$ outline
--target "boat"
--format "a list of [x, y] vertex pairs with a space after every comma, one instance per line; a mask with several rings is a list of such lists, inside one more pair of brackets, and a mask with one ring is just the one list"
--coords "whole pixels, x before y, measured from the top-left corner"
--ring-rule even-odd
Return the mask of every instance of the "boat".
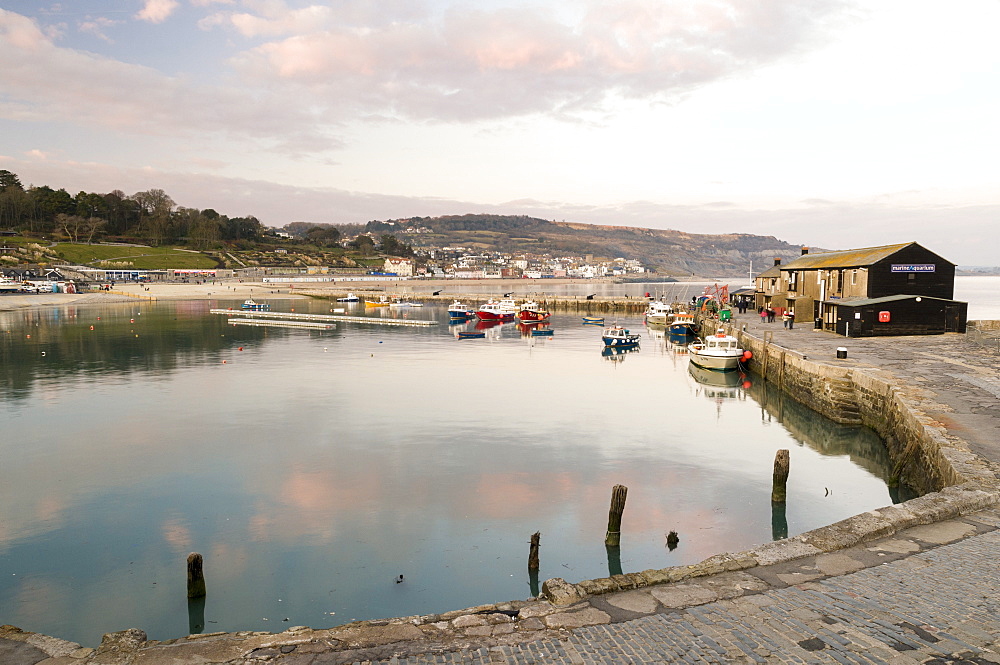
[[529, 332], [531, 336], [553, 336], [553, 329], [533, 329]]
[[522, 323], [537, 323], [547, 321], [551, 315], [550, 311], [543, 310], [537, 301], [526, 301], [521, 306], [515, 317]]
[[498, 301], [492, 299], [480, 306], [476, 312], [476, 316], [482, 321], [513, 321], [519, 309], [515, 301], [510, 298], [505, 298]]
[[458, 331], [458, 339], [463, 339], [484, 338], [486, 334], [484, 331]]
[[381, 296], [379, 300], [375, 301], [365, 299], [365, 307], [383, 307], [387, 306], [391, 303], [385, 296]]
[[359, 302], [360, 298], [353, 293], [348, 292], [347, 296], [335, 299], [338, 302]]
[[667, 324], [668, 316], [673, 311], [671, 306], [659, 300], [651, 300], [648, 304], [645, 314], [647, 324], [654, 325], [662, 325]]
[[468, 306], [456, 299], [448, 308], [449, 317], [453, 319], [466, 319], [475, 315], [475, 312]]
[[581, 318], [583, 324], [599, 325], [603, 325], [604, 321], [604, 317], [586, 316]]
[[740, 348], [737, 338], [725, 333], [724, 328], [719, 328], [716, 334], [705, 337], [703, 341], [688, 344], [690, 362], [706, 369], [722, 371], [729, 371], [738, 369], [741, 362], [748, 360], [752, 356], [751, 352]]
[[248, 298], [241, 306], [241, 310], [256, 311], [269, 311], [271, 306], [267, 303], [259, 303], [255, 301], [251, 298]]
[[699, 328], [695, 320], [694, 314], [683, 312], [668, 314], [667, 321], [667, 330], [668, 336], [671, 342], [677, 344], [688, 344], [696, 339]]
[[399, 308], [406, 307], [422, 307], [424, 304], [416, 302], [399, 298], [397, 298], [392, 301], [389, 304], [390, 307], [395, 307]]
[[622, 326], [615, 324], [604, 329], [602, 336], [605, 346], [614, 347], [622, 347], [637, 346], [639, 343], [640, 335], [636, 333], [632, 333], [627, 329]]

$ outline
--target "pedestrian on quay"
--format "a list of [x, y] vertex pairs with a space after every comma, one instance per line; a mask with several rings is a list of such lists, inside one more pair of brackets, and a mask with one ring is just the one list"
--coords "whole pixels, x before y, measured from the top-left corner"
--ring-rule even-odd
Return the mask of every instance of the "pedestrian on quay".
[[759, 308], [759, 313], [761, 320], [762, 323], [765, 323], [767, 319], [767, 309], [763, 306]]
[[787, 310], [782, 314], [781, 318], [783, 323], [783, 327], [787, 329], [789, 326], [789, 313]]
[[790, 308], [787, 312], [788, 318], [788, 328], [793, 330], [794, 324], [794, 318], [795, 316], [794, 309]]
[[767, 322], [772, 323], [775, 321], [776, 313], [774, 309], [768, 306], [767, 311]]

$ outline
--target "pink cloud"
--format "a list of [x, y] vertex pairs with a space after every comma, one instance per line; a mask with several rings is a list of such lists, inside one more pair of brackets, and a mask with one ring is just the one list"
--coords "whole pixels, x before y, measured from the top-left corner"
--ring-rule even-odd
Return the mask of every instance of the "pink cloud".
[[135, 16], [137, 19], [154, 23], [160, 23], [166, 20], [177, 8], [180, 4], [175, 0], [146, 0], [144, 7]]

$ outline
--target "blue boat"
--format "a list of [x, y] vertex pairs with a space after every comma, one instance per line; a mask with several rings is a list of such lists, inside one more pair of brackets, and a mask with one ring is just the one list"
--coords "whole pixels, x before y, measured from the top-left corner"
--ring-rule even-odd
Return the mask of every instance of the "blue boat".
[[694, 315], [682, 312], [668, 316], [667, 330], [667, 334], [670, 341], [675, 344], [686, 344], [692, 342], [696, 339], [699, 328], [694, 319]]
[[585, 324], [603, 325], [604, 321], [604, 317], [584, 316], [586, 317], [582, 317], [582, 322]]
[[246, 300], [241, 306], [241, 310], [256, 311], [269, 311], [271, 306], [267, 303], [259, 303], [255, 301], [251, 298]]
[[459, 339], [463, 339], [484, 338], [486, 333], [482, 331], [461, 331], [457, 333]]
[[549, 329], [532, 329], [530, 332], [531, 336], [553, 336], [553, 330]]
[[631, 333], [628, 329], [616, 324], [604, 329], [602, 337], [603, 341], [606, 347], [633, 347], [639, 345], [640, 335], [635, 333]]

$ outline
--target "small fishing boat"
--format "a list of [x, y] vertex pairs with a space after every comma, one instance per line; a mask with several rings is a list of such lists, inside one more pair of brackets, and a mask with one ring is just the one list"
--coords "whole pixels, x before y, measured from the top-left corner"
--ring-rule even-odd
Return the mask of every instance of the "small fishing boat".
[[619, 325], [615, 324], [604, 329], [602, 337], [605, 346], [616, 347], [625, 347], [638, 345], [640, 340], [640, 335], [636, 333], [632, 333], [627, 329]]
[[335, 299], [338, 302], [360, 302], [360, 298], [353, 293], [348, 292], [347, 296]]
[[513, 321], [519, 309], [514, 299], [509, 298], [505, 298], [498, 301], [492, 299], [480, 306], [475, 315], [482, 321]]
[[241, 306], [241, 310], [254, 311], [269, 311], [271, 306], [267, 303], [259, 303], [255, 301], [251, 298], [248, 298]]
[[654, 325], [665, 325], [668, 319], [668, 315], [672, 313], [672, 307], [669, 305], [659, 300], [651, 300], [648, 304], [645, 314], [647, 324]]
[[449, 317], [453, 319], [466, 319], [475, 315], [474, 310], [467, 305], [456, 299], [448, 308]]
[[585, 324], [599, 325], [603, 325], [604, 321], [604, 317], [586, 316], [582, 318], [582, 323]]
[[423, 303], [416, 302], [399, 298], [397, 298], [392, 301], [389, 304], [390, 307], [402, 308], [407, 307], [422, 307]]
[[484, 338], [486, 334], [484, 331], [462, 331], [458, 332], [458, 339], [465, 339]]
[[667, 322], [667, 333], [671, 342], [677, 344], [686, 344], [692, 342], [696, 339], [699, 328], [695, 321], [694, 314], [683, 312], [679, 312], [668, 315]]
[[703, 341], [688, 344], [690, 362], [702, 368], [721, 371], [729, 371], [738, 369], [740, 362], [745, 362], [752, 356], [751, 352], [740, 348], [737, 338], [726, 334], [723, 328], [719, 328], [716, 334], [705, 337]]
[[519, 312], [518, 310], [516, 317], [521, 323], [537, 323], [547, 321], [551, 315], [550, 311], [543, 310], [537, 301], [527, 301], [521, 305]]
[[553, 336], [553, 329], [533, 329], [529, 332], [531, 336]]
[[390, 301], [385, 296], [381, 296], [379, 300], [365, 300], [365, 307], [385, 307], [389, 305]]

